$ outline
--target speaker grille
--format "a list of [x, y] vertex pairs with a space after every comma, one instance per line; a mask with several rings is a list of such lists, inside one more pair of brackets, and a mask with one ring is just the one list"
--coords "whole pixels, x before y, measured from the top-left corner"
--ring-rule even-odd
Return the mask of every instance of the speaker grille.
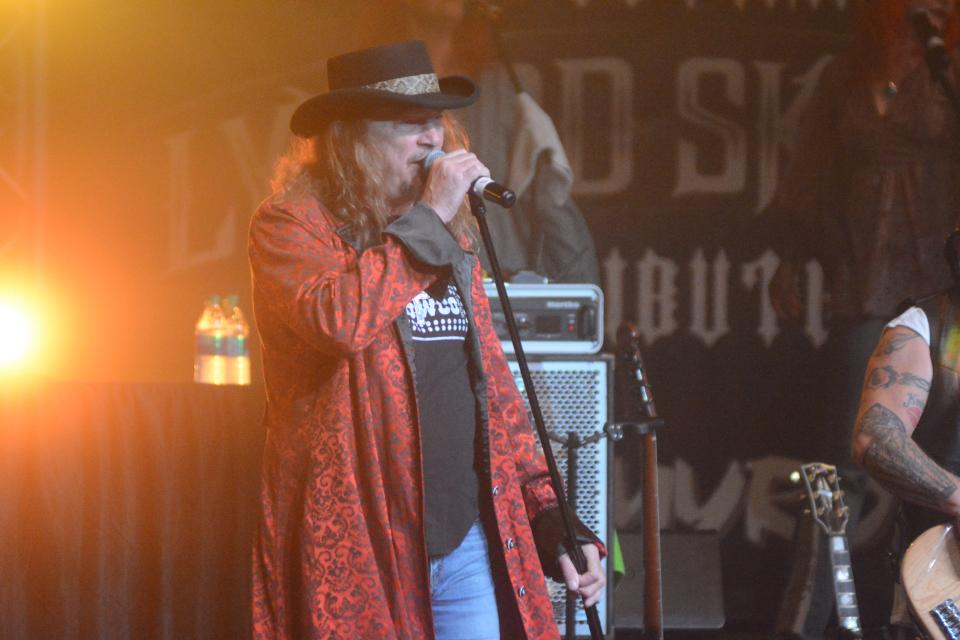
[[[588, 440], [603, 432], [607, 423], [610, 404], [611, 359], [605, 355], [588, 359], [545, 360], [529, 361], [531, 376], [546, 426], [553, 436], [565, 439], [573, 431], [583, 440]], [[598, 441], [586, 444], [577, 450], [576, 511], [579, 518], [605, 541], [609, 540], [609, 467], [611, 444], [608, 438], [604, 437]], [[566, 623], [565, 589], [563, 585], [548, 578], [555, 618], [562, 634]], [[561, 475], [566, 483], [568, 463], [567, 451], [562, 443], [551, 442]], [[578, 601], [576, 618], [578, 635], [590, 635], [582, 605]], [[519, 389], [526, 402], [527, 396], [517, 363], [511, 359], [509, 363]], [[601, 621], [609, 621], [607, 601], [605, 596], [597, 606]], [[612, 590], [608, 580], [607, 594]]]

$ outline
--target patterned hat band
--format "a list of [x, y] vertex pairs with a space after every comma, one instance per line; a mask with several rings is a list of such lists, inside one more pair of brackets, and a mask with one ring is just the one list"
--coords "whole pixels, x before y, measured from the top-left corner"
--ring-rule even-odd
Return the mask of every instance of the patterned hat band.
[[466, 107], [474, 103], [478, 96], [478, 87], [470, 78], [454, 75], [438, 78], [423, 41], [409, 41], [346, 53], [327, 60], [328, 92], [308, 98], [293, 113], [290, 123], [291, 131], [298, 136], [307, 137], [322, 133], [329, 122], [374, 117], [383, 119], [413, 111], [438, 112]]
[[364, 84], [363, 89], [383, 90], [399, 94], [408, 95], [418, 95], [432, 93], [440, 93], [440, 88], [436, 74], [432, 73], [400, 77], [365, 85]]

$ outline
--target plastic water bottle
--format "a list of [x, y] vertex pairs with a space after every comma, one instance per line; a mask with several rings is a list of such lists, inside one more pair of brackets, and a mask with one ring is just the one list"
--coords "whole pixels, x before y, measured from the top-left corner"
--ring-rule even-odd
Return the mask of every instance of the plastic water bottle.
[[226, 353], [226, 384], [249, 385], [251, 381], [249, 345], [249, 336], [250, 328], [239, 305], [239, 296], [234, 294], [227, 297], [224, 310], [227, 329], [225, 355]]
[[202, 314], [195, 326], [195, 359], [194, 378], [195, 382], [221, 385], [227, 382], [226, 358], [225, 354], [226, 346], [226, 323], [220, 301], [220, 297], [215, 295], [207, 300]]

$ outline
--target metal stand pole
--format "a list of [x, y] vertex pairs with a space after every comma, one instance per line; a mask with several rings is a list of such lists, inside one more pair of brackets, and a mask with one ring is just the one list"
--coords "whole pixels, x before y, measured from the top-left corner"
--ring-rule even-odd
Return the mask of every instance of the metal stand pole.
[[[582, 443], [578, 434], [574, 431], [570, 431], [564, 442], [567, 453], [567, 499], [571, 510], [576, 513], [577, 507], [577, 451]], [[566, 595], [565, 624], [566, 640], [576, 640], [576, 600], [574, 594], [568, 591]]]
[[[603, 430], [582, 439], [576, 431], [569, 432], [565, 438], [554, 432], [549, 432], [549, 437], [552, 441], [562, 444], [566, 450], [567, 458], [567, 499], [571, 510], [575, 512], [577, 508], [577, 502], [578, 450], [584, 446], [597, 443], [606, 436], [615, 442], [622, 438], [622, 431], [615, 426], [608, 424]], [[565, 640], [576, 640], [576, 597], [569, 591], [566, 595], [565, 624]]]
[[[587, 567], [586, 559], [576, 540], [570, 508], [567, 502], [563, 485], [549, 439], [527, 362], [506, 290], [502, 274], [485, 216], [486, 208], [483, 200], [471, 191], [468, 195], [472, 212], [477, 220], [481, 235], [490, 263], [492, 273], [501, 303], [530, 407], [537, 433], [543, 446], [543, 450], [551, 481], [565, 528], [565, 548], [578, 573], [583, 574]], [[603, 640], [604, 636], [596, 605], [584, 607], [592, 640]]]

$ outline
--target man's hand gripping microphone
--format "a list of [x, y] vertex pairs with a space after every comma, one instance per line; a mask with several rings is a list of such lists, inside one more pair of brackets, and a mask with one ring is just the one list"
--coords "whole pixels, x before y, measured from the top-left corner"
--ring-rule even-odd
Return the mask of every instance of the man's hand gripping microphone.
[[[480, 176], [470, 186], [470, 192], [477, 196], [506, 208], [511, 208], [516, 202], [516, 194], [506, 187], [485, 176]], [[445, 152], [438, 150], [434, 150], [427, 155], [424, 159], [423, 164], [425, 170], [429, 171], [430, 167], [435, 160], [443, 156]]]

